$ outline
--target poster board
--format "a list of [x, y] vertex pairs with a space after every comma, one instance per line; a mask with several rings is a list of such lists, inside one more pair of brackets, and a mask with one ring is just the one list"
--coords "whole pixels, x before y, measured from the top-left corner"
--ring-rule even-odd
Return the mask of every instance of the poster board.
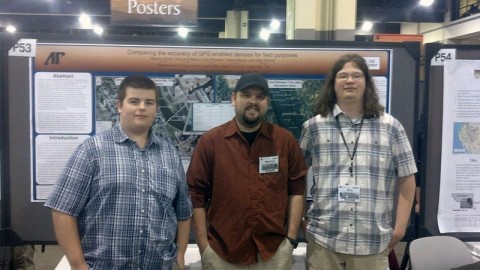
[[[480, 60], [480, 50], [479, 46], [457, 45], [426, 44], [425, 73], [425, 94], [423, 110], [425, 117], [425, 135], [422, 141], [422, 166], [419, 174], [421, 186], [421, 214], [420, 218], [421, 236], [432, 235], [451, 235], [466, 241], [480, 241], [480, 233], [472, 231], [452, 230], [452, 224], [446, 224], [446, 220], [438, 217], [439, 213], [456, 211], [459, 218], [465, 220], [466, 215], [472, 217], [467, 219], [479, 219], [475, 213], [470, 213], [475, 208], [465, 205], [469, 203], [466, 196], [464, 201], [458, 192], [444, 181], [442, 182], [442, 169], [458, 169], [459, 162], [451, 168], [449, 163], [456, 163], [456, 158], [442, 161], [449, 149], [455, 150], [451, 136], [459, 136], [459, 131], [454, 129], [462, 123], [450, 123], [451, 119], [455, 119], [458, 112], [451, 111], [451, 105], [456, 106], [456, 102], [463, 102], [451, 92], [447, 93], [444, 91], [458, 91], [450, 87], [446, 87], [445, 82], [453, 79], [462, 88], [462, 77], [454, 78], [447, 78], [451, 75], [444, 74], [445, 65], [452, 65], [447, 61], [456, 61], [460, 62]], [[480, 183], [478, 173], [476, 176], [470, 174], [470, 181]], [[478, 98], [470, 97], [468, 102], [480, 102]], [[478, 154], [468, 154], [468, 158], [476, 158]], [[479, 189], [472, 186], [468, 193], [474, 193], [474, 189]], [[474, 206], [478, 207], [479, 198], [477, 196]], [[440, 198], [443, 204], [439, 212]], [[451, 192], [449, 196], [445, 194], [450, 188]], [[458, 208], [449, 210], [449, 205]], [[446, 119], [449, 127], [443, 125]], [[467, 174], [470, 169], [462, 169]], [[440, 226], [443, 226], [445, 231], [441, 232]], [[454, 184], [458, 179], [451, 179]], [[480, 88], [480, 82], [475, 88]], [[443, 187], [444, 195], [440, 193]], [[466, 91], [472, 87], [465, 87]], [[451, 153], [451, 157], [458, 154]], [[477, 177], [479, 181], [475, 181], [474, 177]], [[452, 170], [453, 175], [458, 173]], [[447, 131], [449, 136], [444, 136]], [[443, 225], [438, 223], [443, 221]], [[464, 155], [466, 153], [457, 153]]]
[[[264, 73], [273, 89], [272, 101], [284, 105], [271, 113], [271, 119], [291, 130], [295, 134], [299, 134], [304, 115], [290, 112], [285, 101], [293, 96], [299, 84], [317, 88], [336, 58], [347, 52], [354, 52], [377, 61], [378, 67], [371, 72], [385, 83], [385, 102], [391, 113], [402, 122], [413, 146], [415, 130], [416, 96], [419, 51], [417, 47], [406, 44], [305, 41], [286, 41], [273, 44], [257, 41], [233, 40], [171, 40], [136, 37], [129, 37], [110, 39], [76, 40], [71, 37], [48, 37], [36, 37], [36, 57], [9, 57], [7, 67], [9, 80], [7, 116], [10, 120], [8, 127], [8, 144], [16, 147], [8, 152], [8, 176], [4, 184], [9, 187], [8, 198], [10, 213], [7, 217], [10, 229], [24, 241], [46, 243], [55, 242], [49, 210], [42, 205], [45, 191], [55, 181], [52, 177], [47, 184], [37, 179], [37, 152], [40, 147], [47, 152], [50, 146], [45, 140], [70, 140], [92, 135], [112, 122], [112, 109], [109, 102], [105, 103], [99, 114], [98, 103], [86, 109], [82, 106], [80, 115], [73, 113], [76, 117], [84, 117], [92, 111], [91, 121], [82, 118], [83, 124], [73, 127], [67, 132], [50, 129], [48, 123], [38, 123], [39, 118], [43, 121], [51, 114], [46, 108], [53, 107], [56, 103], [48, 103], [53, 100], [68, 109], [63, 102], [69, 102], [69, 96], [59, 97], [48, 89], [67, 89], [65, 85], [75, 85], [77, 98], [74, 105], [90, 103], [90, 99], [82, 99], [91, 92], [91, 100], [100, 101], [99, 93], [103, 91], [108, 95], [121, 78], [132, 73], [140, 73], [151, 77], [158, 83], [160, 92], [166, 93], [170, 102], [160, 109], [163, 115], [178, 116], [179, 108], [174, 114], [168, 109], [176, 97], [184, 95], [192, 96], [192, 92], [202, 88], [202, 94], [195, 95], [193, 103], [204, 103], [205, 94], [214, 91], [214, 96], [206, 99], [211, 103], [228, 104], [231, 89], [241, 73], [255, 70]], [[187, 154], [192, 150], [189, 146], [202, 131], [193, 129], [181, 119], [190, 119], [187, 113], [185, 118], [160, 118], [161, 134]], [[185, 132], [180, 138], [170, 135], [172, 130]], [[48, 85], [54, 83], [52, 75], [61, 81], [52, 88]], [[51, 100], [39, 95], [41, 89], [44, 96], [52, 95]], [[60, 145], [52, 154], [66, 148]], [[15, 43], [20, 37], [8, 41], [10, 45]], [[289, 122], [279, 123], [287, 118]], [[61, 119], [64, 127], [66, 119]]]

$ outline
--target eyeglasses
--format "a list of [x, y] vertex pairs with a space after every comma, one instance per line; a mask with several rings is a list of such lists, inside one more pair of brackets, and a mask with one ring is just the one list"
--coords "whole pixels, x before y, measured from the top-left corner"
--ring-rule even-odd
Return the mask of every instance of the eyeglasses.
[[357, 73], [338, 73], [335, 78], [341, 81], [346, 81], [351, 77], [354, 81], [358, 81], [365, 77], [364, 76], [362, 73], [355, 72]]

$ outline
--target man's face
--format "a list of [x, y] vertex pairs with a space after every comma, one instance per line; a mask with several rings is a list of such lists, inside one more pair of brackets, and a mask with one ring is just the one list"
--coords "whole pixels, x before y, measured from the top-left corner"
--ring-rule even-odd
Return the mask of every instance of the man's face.
[[352, 62], [347, 62], [340, 71], [337, 72], [335, 82], [335, 91], [338, 103], [340, 104], [353, 102], [355, 103], [359, 102], [363, 102], [363, 97], [365, 92], [366, 84], [365, 80], [365, 76], [361, 70]]
[[258, 126], [261, 122], [268, 108], [268, 97], [262, 89], [255, 87], [248, 87], [242, 90], [232, 93], [231, 100], [232, 103], [235, 108], [235, 113], [237, 121], [241, 129], [250, 129]]
[[142, 134], [148, 131], [152, 125], [156, 115], [157, 109], [156, 96], [155, 89], [143, 89], [127, 87], [126, 91], [126, 95], [123, 101], [117, 101], [117, 110], [120, 116], [120, 124], [127, 134]]

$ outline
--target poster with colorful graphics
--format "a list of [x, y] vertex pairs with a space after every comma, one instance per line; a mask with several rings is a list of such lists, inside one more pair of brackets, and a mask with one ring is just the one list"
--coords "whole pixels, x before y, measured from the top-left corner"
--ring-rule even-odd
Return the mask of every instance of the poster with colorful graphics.
[[438, 210], [438, 224], [440, 233], [463, 232], [480, 232], [480, 60], [454, 60], [444, 64], [444, 88], [442, 146], [440, 192]]
[[373, 75], [382, 103], [389, 109], [391, 51], [386, 49], [372, 50], [348, 49], [231, 47], [185, 46], [150, 46], [37, 43], [36, 56], [33, 60], [31, 96], [32, 178], [32, 201], [42, 201], [46, 199], [65, 163], [76, 147], [85, 139], [111, 127], [117, 121], [116, 98], [117, 88], [124, 77], [134, 73], [148, 76], [156, 82], [160, 96], [159, 107], [153, 131], [178, 147], [186, 170], [196, 142], [202, 133], [233, 118], [234, 110], [230, 103], [231, 92], [240, 76], [246, 72], [257, 71], [264, 74], [271, 90], [269, 108], [266, 116], [267, 120], [286, 128], [299, 139], [303, 122], [313, 116], [313, 99], [320, 92], [327, 73], [337, 58], [346, 53], [356, 53], [365, 57]]

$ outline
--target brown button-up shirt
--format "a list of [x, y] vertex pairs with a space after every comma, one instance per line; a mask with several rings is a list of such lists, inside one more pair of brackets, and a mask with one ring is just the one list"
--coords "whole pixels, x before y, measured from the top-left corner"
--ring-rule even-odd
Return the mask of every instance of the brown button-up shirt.
[[[258, 254], [265, 260], [269, 260], [276, 252], [279, 245], [285, 238], [287, 228], [288, 200], [288, 195], [303, 195], [305, 188], [305, 176], [307, 172], [307, 168], [297, 141], [291, 133], [281, 127], [263, 122], [252, 146], [247, 142], [238, 129], [235, 119], [233, 120], [211, 130], [201, 137], [195, 149], [187, 173], [187, 179], [194, 209], [206, 207], [208, 230], [208, 238], [210, 247], [220, 256], [230, 263], [238, 265], [248, 265], [258, 262]], [[279, 171], [274, 173], [259, 173], [259, 158], [278, 156]]]

